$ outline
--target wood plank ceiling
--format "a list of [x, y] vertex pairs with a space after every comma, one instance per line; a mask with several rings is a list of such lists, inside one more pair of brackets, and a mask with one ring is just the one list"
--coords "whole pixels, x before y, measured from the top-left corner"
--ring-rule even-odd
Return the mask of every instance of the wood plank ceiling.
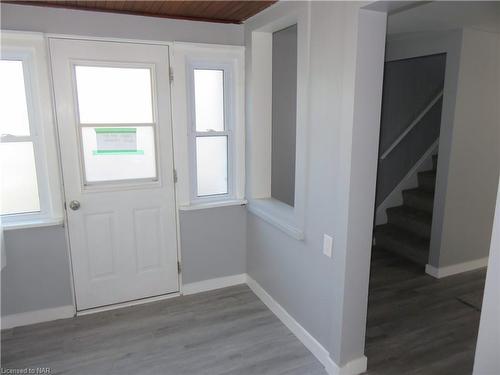
[[275, 3], [278, 0], [264, 1], [235, 1], [231, 0], [219, 1], [170, 1], [160, 0], [138, 1], [132, 0], [120, 1], [114, 0], [102, 1], [92, 1], [88, 0], [80, 1], [70, 1], [54, 0], [46, 1], [42, 0], [38, 1], [27, 1], [23, 0], [11, 1], [2, 1], [6, 3], [76, 9], [83, 10], [122, 13], [146, 16], [192, 20], [225, 23], [234, 23], [239, 24], [268, 7]]

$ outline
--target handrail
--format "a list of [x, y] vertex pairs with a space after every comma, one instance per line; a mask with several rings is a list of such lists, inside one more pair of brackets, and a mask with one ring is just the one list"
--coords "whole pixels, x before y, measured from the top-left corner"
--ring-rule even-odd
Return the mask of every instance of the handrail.
[[406, 129], [391, 145], [380, 157], [381, 160], [385, 159], [392, 151], [402, 140], [420, 121], [439, 100], [443, 95], [443, 90], [441, 90], [430, 102], [416, 118], [412, 122]]

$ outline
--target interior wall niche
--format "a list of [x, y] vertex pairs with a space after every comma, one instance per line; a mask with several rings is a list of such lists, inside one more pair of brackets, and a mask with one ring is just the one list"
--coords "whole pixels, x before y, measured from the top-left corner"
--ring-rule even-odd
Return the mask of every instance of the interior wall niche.
[[272, 48], [272, 124], [271, 179], [271, 197], [294, 207], [295, 199], [295, 172], [296, 138], [297, 87], [297, 24], [291, 26], [273, 33]]

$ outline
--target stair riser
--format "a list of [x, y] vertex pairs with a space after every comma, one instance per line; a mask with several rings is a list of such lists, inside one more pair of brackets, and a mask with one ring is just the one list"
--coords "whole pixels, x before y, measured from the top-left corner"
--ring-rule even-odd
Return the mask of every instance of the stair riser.
[[405, 205], [410, 207], [430, 213], [432, 213], [433, 209], [433, 200], [431, 199], [427, 199], [423, 198], [403, 192], [403, 200]]
[[414, 262], [418, 264], [423, 265], [427, 264], [428, 260], [426, 255], [421, 251], [417, 250], [406, 244], [395, 240], [389, 236], [379, 233], [375, 235], [375, 237], [377, 246], [399, 255]]
[[430, 239], [431, 235], [431, 224], [422, 222], [415, 220], [411, 217], [406, 216], [401, 214], [397, 214], [388, 212], [388, 222], [398, 227], [406, 230], [414, 234], [425, 238]]
[[419, 174], [418, 177], [418, 181], [419, 187], [427, 191], [434, 191], [435, 185], [435, 180], [436, 180], [435, 176], [434, 176]]

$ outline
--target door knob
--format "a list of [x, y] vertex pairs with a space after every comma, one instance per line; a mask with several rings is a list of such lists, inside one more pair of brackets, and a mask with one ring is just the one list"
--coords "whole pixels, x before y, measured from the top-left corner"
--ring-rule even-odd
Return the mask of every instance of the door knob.
[[69, 205], [69, 207], [73, 210], [78, 210], [80, 207], [80, 202], [76, 200], [72, 200]]

